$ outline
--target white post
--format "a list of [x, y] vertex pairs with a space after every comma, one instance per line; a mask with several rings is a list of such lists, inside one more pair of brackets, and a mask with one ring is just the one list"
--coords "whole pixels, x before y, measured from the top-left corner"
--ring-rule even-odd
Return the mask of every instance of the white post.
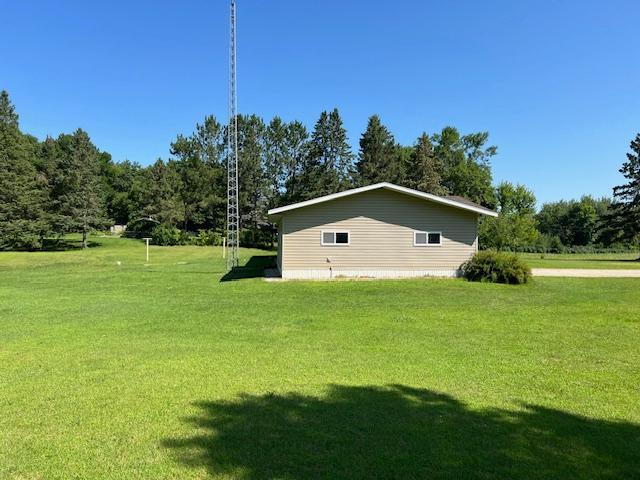
[[149, 261], [149, 241], [152, 239], [150, 238], [144, 238], [144, 239], [146, 242], [146, 263], [150, 262]]
[[222, 256], [224, 258], [226, 258], [226, 237], [223, 237]]

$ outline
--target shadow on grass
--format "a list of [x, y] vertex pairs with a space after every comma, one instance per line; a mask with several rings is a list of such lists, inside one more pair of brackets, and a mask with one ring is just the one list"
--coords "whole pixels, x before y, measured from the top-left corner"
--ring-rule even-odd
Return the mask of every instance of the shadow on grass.
[[265, 276], [265, 269], [275, 267], [276, 257], [272, 255], [255, 255], [250, 258], [245, 265], [241, 266], [235, 267], [224, 275], [223, 276], [220, 281], [223, 282], [232, 281], [251, 278], [260, 278]]
[[[57, 252], [75, 250], [82, 250], [82, 240], [56, 239], [44, 239], [42, 246], [38, 251], [53, 252]], [[89, 240], [87, 246], [89, 248], [99, 247], [103, 244], [97, 241]]]
[[195, 430], [193, 437], [165, 440], [164, 446], [174, 449], [179, 461], [194, 468], [206, 468], [211, 475], [229, 475], [247, 479], [288, 478], [347, 478], [351, 479], [392, 478], [554, 479], [563, 478], [637, 478], [640, 471], [640, 426], [629, 423], [594, 420], [560, 411], [533, 405], [523, 405], [521, 410], [471, 410], [464, 403], [441, 393], [399, 385], [386, 387], [331, 386], [326, 397], [319, 398], [295, 394], [254, 396], [244, 394], [234, 401], [197, 403], [200, 415], [186, 420]]

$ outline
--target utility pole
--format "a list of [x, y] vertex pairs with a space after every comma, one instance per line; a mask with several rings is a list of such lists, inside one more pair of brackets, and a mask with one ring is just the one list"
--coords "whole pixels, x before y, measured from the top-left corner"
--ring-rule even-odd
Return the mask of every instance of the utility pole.
[[237, 107], [236, 60], [236, 0], [230, 0], [230, 39], [229, 62], [230, 71], [229, 84], [229, 114], [228, 137], [227, 168], [228, 179], [227, 202], [227, 244], [228, 248], [227, 265], [227, 271], [238, 265], [238, 256], [240, 228], [239, 201], [238, 159], [238, 130]]

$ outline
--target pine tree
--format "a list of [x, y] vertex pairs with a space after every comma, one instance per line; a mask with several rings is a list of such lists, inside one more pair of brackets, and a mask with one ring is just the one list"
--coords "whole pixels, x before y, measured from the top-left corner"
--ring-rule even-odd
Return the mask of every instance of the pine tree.
[[326, 164], [328, 169], [333, 169], [336, 173], [337, 183], [329, 187], [332, 193], [352, 187], [353, 165], [353, 154], [349, 145], [347, 133], [338, 110], [336, 107], [329, 115], [330, 139], [330, 149]]
[[5, 89], [0, 92], [0, 124], [11, 126], [18, 128], [18, 115], [15, 111], [15, 107], [12, 103], [9, 98], [8, 92]]
[[337, 192], [350, 186], [353, 167], [353, 156], [348, 143], [346, 131], [343, 126], [338, 110], [334, 109], [331, 113], [322, 112], [319, 119], [316, 123], [302, 167], [300, 178], [300, 186], [299, 199], [303, 200]]
[[413, 150], [411, 160], [411, 167], [407, 175], [411, 188], [437, 195], [445, 195], [449, 192], [442, 184], [442, 163], [435, 155], [429, 134], [423, 133], [418, 139], [417, 143]]
[[222, 232], [226, 221], [226, 183], [227, 179], [225, 165], [225, 136], [224, 127], [218, 122], [214, 116], [207, 116], [202, 124], [196, 124], [196, 130], [192, 136], [196, 151], [204, 166], [204, 180], [206, 184], [203, 189], [203, 198], [199, 205], [199, 217], [203, 226], [211, 227]]
[[627, 161], [625, 161], [619, 171], [628, 181], [626, 184], [614, 187], [614, 201], [611, 207], [611, 212], [605, 218], [603, 230], [618, 231], [618, 239], [626, 241], [638, 241], [640, 236], [640, 133], [630, 143], [631, 152], [627, 153]]
[[105, 202], [103, 196], [103, 188], [99, 174], [98, 151], [91, 141], [87, 133], [78, 128], [71, 136], [61, 136], [58, 143], [63, 143], [62, 154], [58, 161], [58, 186], [59, 196], [57, 200], [59, 217], [65, 232], [82, 232], [82, 247], [86, 248], [88, 244], [88, 236], [91, 229], [102, 228], [108, 223], [105, 213]]
[[264, 168], [265, 146], [265, 125], [263, 120], [255, 115], [239, 115], [238, 120], [239, 179], [239, 193], [241, 220], [242, 228], [248, 227], [251, 235], [251, 242], [254, 246], [261, 242], [260, 235], [260, 228], [266, 224], [267, 197], [266, 193], [267, 187], [267, 181]]
[[283, 184], [284, 192], [280, 200], [281, 204], [292, 203], [301, 199], [299, 194], [302, 190], [301, 179], [301, 175], [309, 146], [309, 135], [305, 126], [300, 121], [294, 121], [287, 124], [286, 141], [286, 149], [287, 153], [284, 159]]
[[360, 141], [360, 149], [358, 161], [356, 164], [357, 180], [360, 185], [366, 185], [384, 182], [399, 183], [400, 177], [400, 171], [398, 149], [392, 135], [382, 123], [378, 115], [374, 115], [369, 118], [366, 130], [362, 135]]
[[178, 172], [159, 159], [154, 164], [146, 168], [139, 179], [132, 185], [131, 197], [135, 206], [133, 220], [137, 220], [141, 218], [151, 218], [160, 223], [176, 226], [183, 221], [183, 206], [179, 195], [181, 180]]
[[44, 210], [44, 189], [34, 165], [36, 161], [34, 143], [19, 131], [18, 117], [6, 91], [1, 91], [0, 97], [0, 250], [27, 249], [34, 249], [41, 246], [41, 240], [48, 231], [48, 226]]
[[287, 138], [288, 134], [288, 126], [279, 116], [274, 117], [266, 128], [265, 135], [265, 174], [267, 182], [267, 189], [266, 194], [268, 207], [273, 208], [279, 204], [284, 191], [285, 171], [288, 158]]

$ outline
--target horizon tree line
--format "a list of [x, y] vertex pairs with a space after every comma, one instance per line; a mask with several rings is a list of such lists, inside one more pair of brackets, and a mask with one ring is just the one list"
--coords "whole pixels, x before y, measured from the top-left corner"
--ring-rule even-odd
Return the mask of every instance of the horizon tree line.
[[[490, 159], [497, 154], [497, 147], [488, 145], [488, 131], [462, 135], [455, 127], [447, 126], [435, 134], [421, 133], [413, 145], [400, 145], [378, 116], [372, 114], [359, 140], [359, 151], [354, 155], [338, 109], [322, 112], [310, 133], [304, 124], [275, 116], [268, 122], [255, 114], [238, 116], [239, 175], [240, 179], [241, 244], [261, 246], [272, 244], [274, 229], [267, 217], [268, 209], [351, 188], [385, 181], [439, 195], [463, 196], [485, 207], [499, 209], [500, 218], [483, 220], [479, 233], [484, 245], [499, 248], [517, 248], [535, 243], [542, 234], [548, 243], [584, 245], [600, 242], [604, 245], [637, 240], [637, 230], [625, 224], [618, 235], [610, 229], [604, 234], [599, 234], [605, 216], [637, 215], [635, 201], [633, 185], [615, 189], [616, 202], [586, 198], [566, 205], [561, 202], [546, 204], [536, 214], [534, 193], [522, 186], [505, 182], [493, 187]], [[89, 232], [115, 224], [128, 224], [130, 228], [147, 231], [158, 224], [184, 233], [206, 231], [213, 243], [224, 236], [226, 217], [226, 125], [209, 115], [188, 135], [179, 134], [170, 145], [170, 156], [145, 167], [132, 161], [114, 162], [109, 153], [97, 149], [83, 129], [41, 141], [20, 131], [17, 113], [6, 91], [0, 92], [0, 167], [5, 173], [0, 181], [0, 249], [39, 249], [48, 240], [73, 232], [82, 233], [82, 245], [86, 247]], [[637, 175], [637, 150], [640, 141], [636, 138], [624, 175]], [[583, 217], [588, 220], [588, 232], [578, 232]]]

